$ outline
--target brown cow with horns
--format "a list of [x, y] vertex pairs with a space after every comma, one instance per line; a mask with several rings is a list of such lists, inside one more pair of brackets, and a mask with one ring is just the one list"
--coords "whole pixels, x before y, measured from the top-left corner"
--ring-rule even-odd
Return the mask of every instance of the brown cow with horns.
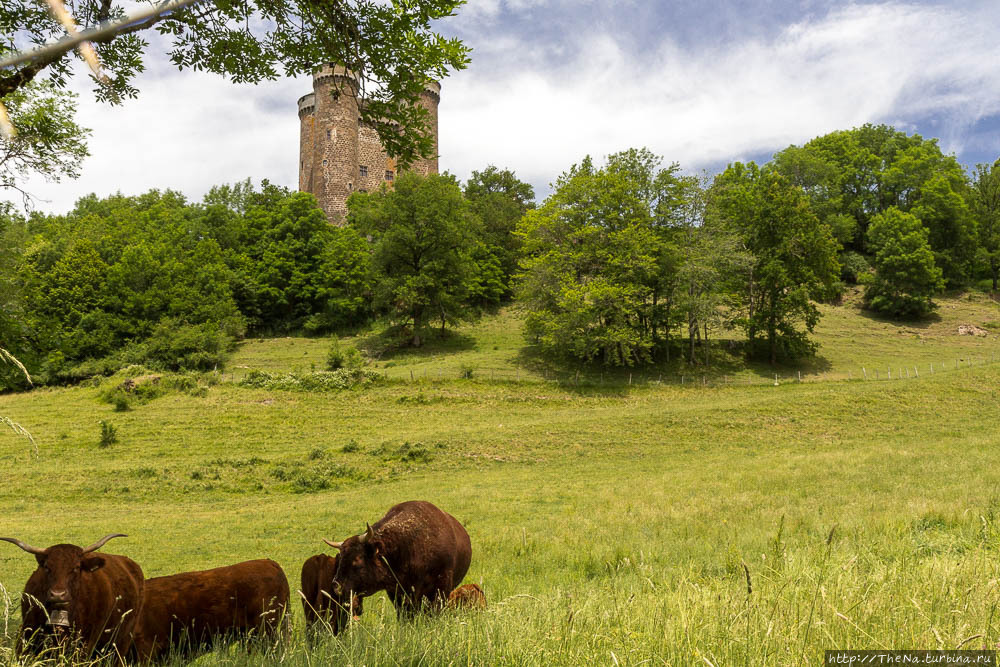
[[38, 567], [25, 585], [21, 601], [22, 625], [18, 641], [18, 652], [38, 652], [48, 639], [65, 646], [79, 649], [86, 656], [112, 651], [120, 657], [125, 655], [132, 643], [133, 630], [142, 600], [144, 576], [138, 564], [123, 555], [93, 554], [113, 538], [126, 536], [118, 533], [108, 535], [86, 548], [63, 543], [43, 550], [12, 538], [1, 538], [36, 556]]
[[146, 581], [142, 611], [135, 629], [135, 652], [140, 661], [161, 660], [173, 652], [189, 655], [209, 646], [214, 639], [221, 637], [232, 638], [260, 633], [273, 638], [287, 623], [287, 607], [289, 599], [289, 586], [283, 569], [273, 560], [260, 559], [212, 569], [153, 578]]
[[346, 625], [348, 605], [355, 614], [361, 613], [360, 600], [384, 589], [400, 615], [413, 613], [426, 604], [439, 608], [446, 604], [450, 593], [467, 573], [471, 560], [471, 541], [464, 527], [452, 516], [426, 501], [409, 501], [393, 506], [376, 524], [367, 526], [366, 532], [339, 542], [324, 541], [339, 551], [336, 572], [331, 585], [332, 594], [338, 608], [333, 629], [335, 633]]

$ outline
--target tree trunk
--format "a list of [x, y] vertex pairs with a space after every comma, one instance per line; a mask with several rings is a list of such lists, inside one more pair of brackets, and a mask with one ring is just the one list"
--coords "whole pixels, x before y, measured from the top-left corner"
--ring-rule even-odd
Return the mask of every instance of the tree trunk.
[[418, 311], [413, 314], [413, 336], [410, 344], [414, 347], [420, 347], [421, 345], [420, 333], [421, 317], [421, 313]]
[[704, 326], [705, 365], [707, 369], [709, 363], [710, 346], [709, 343], [709, 328], [707, 323], [705, 323]]

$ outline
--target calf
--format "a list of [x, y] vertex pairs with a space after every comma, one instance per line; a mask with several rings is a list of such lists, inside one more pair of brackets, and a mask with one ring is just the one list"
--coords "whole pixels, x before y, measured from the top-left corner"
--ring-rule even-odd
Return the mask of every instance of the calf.
[[246, 636], [256, 631], [274, 637], [285, 623], [290, 590], [285, 574], [276, 562], [269, 560], [253, 560], [225, 567], [153, 578], [146, 581], [142, 610], [135, 631], [135, 652], [140, 661], [161, 660], [171, 652], [192, 653], [207, 646], [217, 637]]
[[54, 643], [89, 657], [103, 653], [116, 653], [121, 659], [131, 647], [134, 628], [143, 598], [144, 576], [138, 564], [123, 555], [93, 554], [113, 538], [126, 536], [121, 534], [111, 534], [85, 548], [69, 544], [60, 544], [44, 549], [34, 547], [13, 538], [1, 538], [36, 556], [38, 567], [25, 585], [21, 600], [22, 623], [17, 645], [19, 653], [39, 653], [46, 644]]
[[484, 592], [478, 584], [470, 583], [459, 587], [452, 591], [448, 600], [448, 606], [451, 608], [464, 608], [485, 609], [487, 605]]

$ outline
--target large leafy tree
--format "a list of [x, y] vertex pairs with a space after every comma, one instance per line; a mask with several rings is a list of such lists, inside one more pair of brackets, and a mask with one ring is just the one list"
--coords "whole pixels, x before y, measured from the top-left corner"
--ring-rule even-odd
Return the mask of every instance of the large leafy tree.
[[[151, 28], [161, 34], [156, 43], [166, 44], [167, 57], [176, 67], [217, 73], [241, 84], [310, 73], [319, 63], [340, 62], [358, 75], [367, 104], [362, 107], [362, 116], [376, 128], [387, 151], [404, 164], [430, 152], [434, 142], [424, 126], [426, 112], [415, 103], [427, 80], [444, 78], [449, 70], [464, 68], [469, 51], [457, 39], [446, 39], [432, 29], [433, 22], [452, 14], [462, 0], [335, 0], [251, 0], [243, 2], [211, 0], [129, 25], [122, 31], [94, 44], [108, 80], [96, 88], [97, 97], [113, 103], [139, 94], [132, 81], [144, 69], [149, 43], [145, 35]], [[64, 36], [64, 29], [41, 2], [34, 0], [10, 0], [0, 4], [0, 53], [28, 49]], [[72, 73], [71, 55], [54, 53], [0, 74], [0, 100], [25, 86], [43, 72], [58, 87], [64, 86]], [[125, 16], [123, 3], [112, 0], [67, 0], [65, 5], [84, 29]]]
[[518, 300], [529, 310], [525, 329], [550, 353], [586, 361], [595, 360], [607, 365], [631, 365], [651, 359], [656, 343], [655, 331], [665, 331], [674, 280], [670, 274], [676, 270], [676, 254], [671, 248], [669, 236], [670, 219], [677, 205], [679, 187], [676, 164], [663, 168], [661, 158], [644, 149], [633, 149], [608, 156], [605, 167], [597, 167], [589, 157], [559, 177], [555, 192], [540, 207], [527, 213], [517, 228], [524, 239], [523, 278]]
[[1000, 278], [1000, 159], [991, 165], [983, 164], [977, 165], [972, 179], [972, 211], [977, 221], [979, 240], [979, 261], [985, 267], [992, 282], [992, 291], [997, 291]]
[[37, 174], [51, 181], [59, 181], [61, 177], [77, 178], [82, 161], [88, 154], [85, 141], [90, 131], [77, 126], [73, 119], [75, 112], [75, 95], [67, 91], [59, 91], [50, 83], [42, 81], [29, 84], [9, 94], [3, 101], [17, 130], [17, 134], [11, 138], [0, 132], [0, 190], [14, 190], [21, 194], [26, 204], [30, 202], [30, 193], [24, 188], [23, 179], [31, 174]]
[[372, 266], [375, 277], [375, 304], [398, 322], [412, 327], [411, 345], [417, 347], [422, 344], [423, 329], [434, 320], [440, 322], [442, 330], [450, 323], [474, 316], [475, 312], [470, 306], [470, 289], [476, 282], [477, 265], [473, 258], [478, 239], [478, 224], [454, 177], [434, 174], [425, 177], [412, 172], [404, 172], [396, 181], [392, 190], [383, 189], [375, 193], [356, 193], [348, 199], [348, 222], [372, 241]]
[[803, 191], [778, 172], [751, 164], [734, 163], [716, 178], [711, 194], [711, 215], [713, 224], [731, 227], [751, 260], [747, 261], [737, 304], [740, 313], [735, 322], [745, 329], [752, 352], [762, 351], [772, 364], [783, 358], [792, 359], [814, 353], [817, 345], [808, 339], [820, 317], [815, 300], [829, 295], [840, 269], [837, 259], [838, 245], [828, 226], [820, 224]]
[[925, 139], [919, 135], [908, 135], [889, 126], [868, 124], [851, 130], [838, 131], [813, 139], [801, 147], [793, 146], [775, 155], [773, 167], [806, 193], [813, 211], [848, 251], [869, 255], [867, 229], [874, 217], [893, 207], [916, 215], [928, 230], [931, 247], [949, 285], [956, 286], [969, 282], [976, 245], [975, 223], [965, 204], [966, 178], [961, 166], [953, 156], [943, 154], [935, 139]]
[[874, 253], [875, 277], [866, 290], [865, 299], [871, 309], [895, 316], [920, 316], [929, 312], [935, 307], [931, 299], [932, 295], [943, 287], [942, 270], [936, 265], [928, 237], [928, 231], [914, 215], [892, 208], [874, 217], [868, 230], [868, 244]]
[[482, 222], [483, 249], [480, 261], [489, 264], [496, 264], [499, 273], [500, 289], [503, 296], [509, 296], [512, 291], [513, 278], [516, 273], [520, 248], [520, 239], [515, 233], [517, 224], [526, 212], [534, 207], [534, 191], [531, 185], [519, 180], [514, 172], [491, 165], [482, 171], [474, 171], [465, 186], [464, 193], [473, 211]]

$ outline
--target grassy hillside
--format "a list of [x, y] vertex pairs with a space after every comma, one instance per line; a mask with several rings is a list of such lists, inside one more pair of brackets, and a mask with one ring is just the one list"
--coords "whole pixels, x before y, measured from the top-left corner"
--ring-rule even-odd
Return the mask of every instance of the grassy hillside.
[[[576, 379], [577, 375], [592, 382], [627, 382], [630, 374], [635, 382], [660, 380], [669, 382], [700, 381], [703, 375], [725, 382], [761, 382], [777, 373], [783, 378], [842, 379], [879, 376], [884, 379], [891, 369], [893, 377], [909, 369], [910, 375], [934, 372], [994, 358], [1000, 332], [1000, 303], [977, 291], [938, 299], [939, 309], [929, 320], [901, 322], [878, 317], [861, 308], [861, 293], [858, 289], [848, 292], [842, 305], [821, 305], [822, 317], [813, 339], [820, 344], [819, 355], [798, 365], [773, 368], [766, 364], [747, 364], [738, 349], [729, 344], [740, 335], [731, 331], [714, 333], [707, 367], [702, 359], [694, 368], [678, 359], [650, 367], [609, 371], [598, 368], [573, 370], [539, 357], [522, 332], [522, 322], [517, 311], [507, 310], [474, 324], [463, 326], [442, 340], [431, 339], [424, 349], [400, 349], [379, 355], [376, 367], [394, 379], [451, 379], [470, 369], [474, 377], [517, 380]], [[251, 368], [269, 371], [323, 370], [331, 340], [324, 338], [277, 338], [246, 341], [237, 352], [226, 371], [237, 378]], [[376, 335], [341, 338], [342, 345], [379, 347]], [[988, 337], [958, 335], [960, 325], [973, 325], [990, 332]]]
[[[506, 341], [517, 319], [507, 314], [462, 332], [472, 343], [439, 355], [407, 354], [390, 359], [389, 376], [406, 379], [369, 390], [324, 394], [251, 390], [224, 381], [201, 395], [173, 393], [121, 414], [99, 400], [97, 387], [79, 387], [0, 397], [0, 410], [33, 431], [41, 454], [35, 459], [26, 441], [0, 431], [0, 531], [35, 544], [87, 543], [113, 530], [130, 534], [106, 548], [136, 558], [148, 577], [267, 556], [280, 561], [295, 589], [302, 561], [325, 548], [321, 541], [357, 533], [396, 502], [421, 497], [451, 512], [467, 526], [475, 549], [468, 580], [482, 583], [491, 604], [487, 610], [398, 623], [384, 594], [370, 601], [355, 628], [308, 649], [301, 635], [301, 607], [295, 607], [295, 637], [288, 647], [221, 648], [198, 664], [581, 664], [816, 664], [826, 648], [979, 648], [1000, 643], [1000, 477], [1000, 364], [977, 365], [900, 382], [823, 382], [695, 387], [668, 385], [577, 387], [547, 383], [456, 379], [461, 365], [496, 363], [528, 374], [517, 345]], [[987, 302], [955, 300], [919, 339], [842, 309], [821, 324], [825, 358], [855, 364], [870, 351], [920, 363], [961, 354], [988, 358], [997, 342], [951, 335], [955, 323], [987, 324], [996, 311]], [[240, 364], [282, 369], [323, 362], [327, 341], [311, 341], [298, 361], [294, 340], [247, 343]], [[34, 566], [33, 558], [10, 545], [0, 545], [0, 583], [15, 597]], [[8, 664], [17, 612], [5, 609], [0, 592], [0, 664]], [[118, 426], [119, 443], [100, 448], [98, 419]], [[409, 369], [442, 370], [442, 380], [409, 382]]]

